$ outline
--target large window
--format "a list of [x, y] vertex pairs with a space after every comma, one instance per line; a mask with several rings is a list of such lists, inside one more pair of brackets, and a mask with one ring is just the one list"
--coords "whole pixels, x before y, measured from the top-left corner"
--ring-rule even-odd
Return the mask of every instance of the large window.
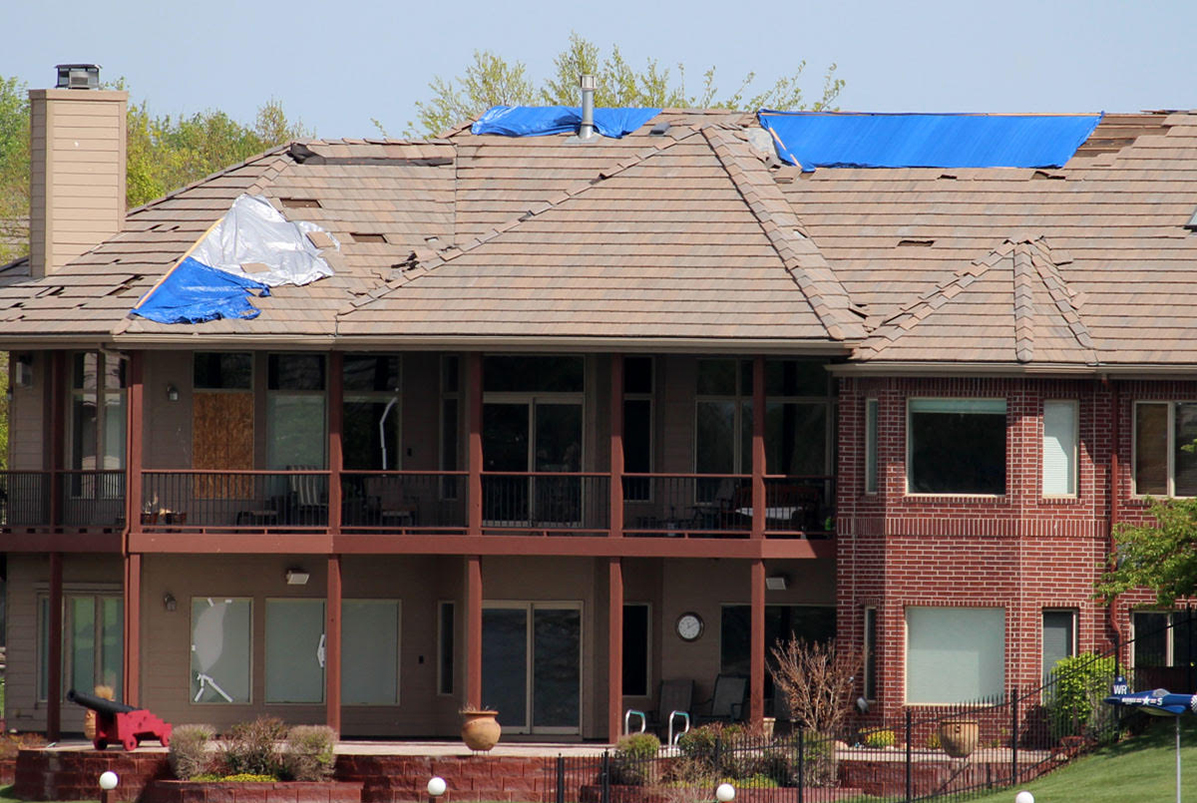
[[244, 599], [200, 597], [192, 599], [191, 612], [191, 701], [197, 703], [247, 703], [251, 701], [252, 600]]
[[[1133, 617], [1133, 662], [1136, 669], [1167, 667], [1193, 667], [1197, 661], [1197, 616], [1191, 611], [1172, 612], [1134, 612]], [[1191, 677], [1176, 678], [1185, 683], [1191, 683]]]
[[1004, 665], [1005, 611], [1001, 608], [907, 607], [906, 612], [907, 642], [906, 669], [906, 704], [946, 704], [973, 701], [1002, 694], [1004, 686]]
[[907, 489], [909, 493], [1001, 495], [1006, 493], [1006, 403], [1003, 399], [914, 398], [909, 400]]
[[1186, 497], [1197, 495], [1197, 402], [1142, 402], [1135, 405], [1135, 444], [1134, 465], [1135, 493]]
[[[64, 595], [63, 642], [63, 695], [71, 688], [91, 694], [98, 684], [111, 688], [117, 701], [121, 701], [123, 673], [123, 598], [118, 594], [86, 593], [68, 593]], [[49, 595], [43, 594], [38, 596], [38, 661], [37, 694], [39, 701], [48, 698]]]
[[[319, 703], [324, 701], [325, 651], [324, 616], [324, 601], [319, 599], [268, 599], [266, 603], [265, 648], [265, 698], [267, 703]], [[347, 666], [352, 669], [352, 661], [346, 661]]]
[[325, 410], [325, 356], [320, 354], [289, 353], [269, 355], [267, 407], [268, 431], [268, 464], [272, 469], [324, 468], [326, 461]]
[[[654, 363], [652, 357], [625, 357], [624, 362], [624, 434], [623, 438], [624, 470], [630, 473], [651, 473], [653, 469], [653, 411]], [[625, 499], [629, 501], [649, 501], [651, 497], [651, 481], [646, 478], [630, 478], [624, 483]]]
[[401, 411], [401, 390], [400, 357], [392, 355], [349, 355], [344, 356], [343, 383], [343, 445], [344, 465], [347, 470], [394, 470], [401, 467], [400, 431]]
[[1048, 400], [1043, 405], [1042, 493], [1046, 496], [1073, 496], [1077, 494], [1078, 402], [1067, 400]]
[[[124, 468], [126, 423], [125, 400], [125, 363], [116, 356], [100, 353], [88, 352], [72, 354], [70, 469], [80, 472], [115, 471]], [[71, 492], [75, 496], [112, 498], [120, 495], [124, 479], [118, 475], [86, 474], [71, 475]]]
[[[826, 643], [836, 636], [836, 609], [832, 606], [794, 605], [765, 605], [765, 635], [766, 657], [771, 664], [770, 648], [794, 635], [808, 641]], [[721, 614], [720, 673], [748, 676], [751, 664], [751, 607], [747, 605], [723, 605]], [[765, 697], [773, 697], [772, 676], [767, 671], [765, 681]]]
[[342, 634], [341, 691], [343, 705], [395, 705], [399, 703], [399, 655], [401, 602], [395, 599], [347, 599], [342, 602]]

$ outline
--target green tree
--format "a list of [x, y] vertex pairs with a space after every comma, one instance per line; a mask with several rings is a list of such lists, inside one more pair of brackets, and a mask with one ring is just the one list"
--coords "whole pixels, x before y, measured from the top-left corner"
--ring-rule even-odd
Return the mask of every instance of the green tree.
[[9, 423], [7, 394], [8, 390], [8, 368], [10, 356], [8, 352], [0, 351], [0, 471], [7, 470], [8, 466]]
[[1136, 587], [1146, 587], [1154, 590], [1159, 604], [1166, 607], [1171, 606], [1177, 598], [1197, 594], [1197, 498], [1189, 499], [1152, 499], [1149, 510], [1156, 523], [1139, 525], [1121, 522], [1114, 530], [1117, 565], [1103, 574], [1097, 584], [1098, 596], [1107, 600]]
[[[643, 69], [637, 70], [628, 63], [616, 45], [604, 59], [597, 45], [573, 32], [566, 47], [554, 59], [554, 73], [537, 88], [530, 80], [523, 62], [510, 63], [491, 51], [475, 51], [473, 63], [457, 78], [434, 77], [429, 86], [433, 97], [416, 103], [417, 121], [408, 124], [408, 136], [433, 135], [479, 115], [492, 105], [578, 105], [577, 78], [585, 72], [596, 76], [595, 104], [599, 106], [667, 107], [802, 110], [830, 109], [845, 85], [835, 74], [835, 63], [825, 73], [821, 96], [814, 103], [806, 103], [800, 83], [806, 64], [800, 61], [792, 74], [782, 76], [769, 88], [750, 95], [755, 73], [748, 73], [731, 94], [720, 94], [715, 66], [705, 71], [698, 91], [687, 90], [685, 65], [677, 65], [676, 71], [661, 66], [656, 59], [648, 59]], [[375, 124], [386, 133], [376, 119]]]
[[0, 77], [0, 266], [26, 253], [28, 246], [29, 172], [29, 106], [27, 88], [16, 79]]

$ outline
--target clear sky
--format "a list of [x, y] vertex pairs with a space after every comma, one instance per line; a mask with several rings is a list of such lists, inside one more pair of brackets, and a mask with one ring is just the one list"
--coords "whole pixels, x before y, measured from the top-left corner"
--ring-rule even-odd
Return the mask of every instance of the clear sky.
[[684, 63], [693, 81], [714, 64], [729, 92], [750, 69], [759, 75], [756, 86], [766, 86], [807, 60], [807, 97], [818, 97], [823, 70], [834, 61], [847, 85], [839, 105], [848, 110], [1085, 112], [1197, 107], [1197, 0], [1118, 2], [1114, 0], [884, 0], [765, 2], [617, 0], [405, 2], [401, 0], [90, 0], [0, 0], [0, 76], [16, 76], [32, 87], [52, 86], [57, 62], [101, 63], [105, 80], [124, 76], [134, 101], [148, 100], [154, 113], [190, 113], [214, 106], [248, 122], [262, 102], [273, 97], [320, 137], [376, 136], [375, 117], [394, 135], [414, 119], [414, 101], [429, 98], [428, 82], [435, 76], [453, 77], [463, 71], [475, 49], [490, 49], [508, 59], [525, 62], [533, 79], [545, 76], [573, 29], [607, 50], [616, 43], [634, 67], [655, 56], [664, 67]]

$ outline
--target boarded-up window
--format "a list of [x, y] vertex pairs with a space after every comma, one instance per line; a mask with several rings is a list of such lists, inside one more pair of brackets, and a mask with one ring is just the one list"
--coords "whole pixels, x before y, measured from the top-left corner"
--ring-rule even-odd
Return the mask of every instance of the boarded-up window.
[[[253, 415], [253, 393], [196, 391], [193, 398], [193, 467], [198, 470], [246, 471], [254, 468]], [[252, 496], [253, 476], [201, 475], [195, 478], [195, 494], [197, 498], [248, 498]]]

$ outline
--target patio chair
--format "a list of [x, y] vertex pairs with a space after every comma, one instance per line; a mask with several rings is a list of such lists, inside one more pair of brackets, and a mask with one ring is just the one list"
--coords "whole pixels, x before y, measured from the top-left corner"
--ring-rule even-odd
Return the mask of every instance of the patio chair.
[[[327, 523], [328, 510], [327, 495], [325, 488], [325, 477], [317, 474], [292, 474], [287, 476], [288, 492], [283, 501], [283, 518], [285, 523], [305, 525], [318, 525]], [[287, 465], [286, 471], [311, 472], [320, 470], [315, 466], [307, 465]]]
[[[673, 745], [681, 735], [690, 729], [690, 710], [693, 698], [694, 680], [662, 680], [659, 686], [656, 710], [648, 712], [636, 709], [629, 709], [625, 712], [624, 725], [624, 735], [629, 734], [631, 720], [638, 717], [640, 721], [640, 732], [650, 729], [659, 734], [663, 727], [667, 727], [667, 745]], [[675, 724], [681, 728], [675, 730]]]
[[417, 524], [418, 507], [415, 501], [404, 495], [401, 476], [371, 476], [364, 479], [364, 488], [366, 496], [366, 508], [371, 523], [400, 527], [408, 527]]
[[711, 698], [703, 703], [707, 708], [706, 713], [699, 715], [695, 718], [699, 725], [711, 722], [735, 722], [743, 719], [744, 705], [748, 690], [748, 678], [740, 675], [728, 675], [720, 674], [716, 678]]

